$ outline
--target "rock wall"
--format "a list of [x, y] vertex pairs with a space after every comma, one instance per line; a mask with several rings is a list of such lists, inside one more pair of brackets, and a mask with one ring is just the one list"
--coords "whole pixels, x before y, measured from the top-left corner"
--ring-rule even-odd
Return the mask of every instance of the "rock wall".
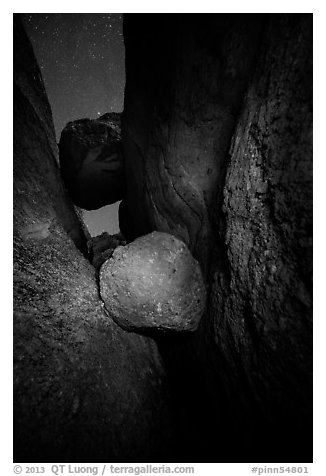
[[131, 234], [135, 237], [156, 229], [167, 232], [171, 230], [186, 243], [205, 268], [212, 245], [211, 205], [217, 193], [221, 201], [225, 171], [225, 158], [245, 89], [252, 67], [263, 22], [258, 15], [246, 15], [246, 22], [238, 15], [217, 16], [197, 15], [147, 15], [139, 32], [134, 26], [135, 20], [133, 16], [126, 16], [124, 24], [127, 72], [123, 121], [123, 146], [125, 155], [127, 188], [126, 209]]
[[[15, 106], [14, 151], [14, 223], [24, 237], [29, 237], [39, 233], [48, 234], [51, 223], [57, 221], [64, 230], [82, 252], [86, 254], [87, 250], [84, 226], [75, 213], [74, 207], [62, 183], [58, 166], [58, 149], [56, 143], [51, 111], [40, 72], [33, 53], [32, 48], [22, 28], [15, 23], [14, 34], [14, 86]], [[15, 22], [19, 22], [20, 18], [16, 17]]]
[[231, 367], [233, 378], [240, 379], [242, 375], [246, 386], [245, 399], [252, 402], [251, 413], [262, 416], [261, 423], [275, 436], [282, 426], [282, 434], [278, 438], [286, 450], [300, 458], [311, 458], [312, 429], [312, 19], [310, 15], [272, 15], [267, 25], [256, 69], [248, 88], [241, 114], [232, 141], [224, 192], [223, 209], [225, 220], [226, 268], [214, 270], [210, 310], [215, 340]]
[[14, 462], [41, 462], [59, 461], [66, 462], [140, 461], [167, 460], [173, 440], [170, 433], [170, 416], [167, 404], [166, 380], [157, 346], [152, 339], [123, 331], [104, 313], [95, 276], [95, 270], [78, 249], [86, 246], [81, 224], [74, 213], [73, 206], [63, 186], [57, 164], [58, 159], [51, 113], [41, 76], [31, 46], [21, 25], [20, 19], [15, 14], [14, 21], [14, 242]]
[[126, 53], [126, 89], [122, 131], [127, 183], [127, 197], [124, 203], [123, 222], [133, 237], [156, 230], [169, 232], [184, 240], [200, 263], [205, 274], [210, 298], [207, 311], [195, 335], [158, 340], [173, 391], [181, 442], [180, 453], [187, 461], [311, 461], [312, 455], [312, 357], [311, 353], [312, 179], [312, 18], [310, 14], [218, 15], [126, 15], [124, 22]]

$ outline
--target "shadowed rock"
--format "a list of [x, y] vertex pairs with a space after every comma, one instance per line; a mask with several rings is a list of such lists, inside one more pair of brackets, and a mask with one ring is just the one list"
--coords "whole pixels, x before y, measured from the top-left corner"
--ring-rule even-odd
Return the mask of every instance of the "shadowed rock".
[[125, 246], [126, 242], [121, 234], [110, 235], [106, 232], [103, 232], [101, 235], [91, 238], [87, 243], [90, 258], [93, 265], [98, 271], [100, 267], [113, 253], [114, 249], [120, 246]]
[[119, 206], [118, 213], [119, 227], [122, 234], [128, 242], [133, 240], [133, 236], [132, 229], [130, 226], [130, 223], [128, 217], [127, 205], [126, 200], [122, 200]]
[[187, 458], [200, 457], [204, 461], [311, 460], [312, 370], [312, 100], [312, 14], [250, 15], [125, 15], [124, 36], [126, 48], [126, 87], [122, 131], [127, 183], [127, 196], [121, 209], [121, 223], [133, 238], [155, 230], [167, 232], [182, 238], [201, 265], [209, 284], [208, 306], [197, 331], [185, 342], [165, 336], [160, 346], [179, 403], [176, 413], [183, 416], [180, 425], [187, 442]]
[[127, 246], [117, 248], [114, 252], [112, 258], [105, 262], [100, 271], [100, 292], [107, 309], [119, 325], [129, 330], [150, 328], [162, 330], [185, 331], [195, 331], [205, 308], [206, 291], [199, 265], [194, 259], [185, 244], [173, 236], [165, 233], [154, 232], [136, 240]]
[[62, 132], [59, 145], [60, 152], [59, 156], [62, 176], [74, 203], [80, 207], [88, 210], [97, 209], [103, 206], [114, 203], [124, 197], [125, 189], [124, 173], [120, 143], [121, 136], [120, 119], [120, 114], [114, 113], [108, 113], [97, 119], [83, 119], [68, 123]]

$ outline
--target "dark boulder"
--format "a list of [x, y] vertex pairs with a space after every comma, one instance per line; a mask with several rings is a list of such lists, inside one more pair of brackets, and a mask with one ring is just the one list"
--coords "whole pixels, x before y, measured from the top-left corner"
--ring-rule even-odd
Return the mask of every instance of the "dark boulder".
[[62, 132], [59, 145], [59, 155], [62, 177], [74, 203], [80, 207], [88, 210], [97, 209], [108, 204], [112, 204], [124, 197], [125, 193], [125, 184], [123, 163], [121, 149], [121, 119], [119, 113], [108, 113], [97, 119], [81, 119], [73, 122], [69, 122]]

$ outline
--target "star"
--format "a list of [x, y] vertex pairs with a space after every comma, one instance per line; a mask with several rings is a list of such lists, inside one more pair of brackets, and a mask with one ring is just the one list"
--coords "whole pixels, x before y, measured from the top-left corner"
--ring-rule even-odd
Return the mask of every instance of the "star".
[[97, 117], [99, 109], [104, 112], [112, 110], [119, 112], [123, 109], [124, 69], [124, 47], [122, 33], [122, 14], [67, 14], [47, 13], [45, 14], [22, 14], [25, 27], [33, 45], [35, 54], [40, 67], [52, 110], [56, 133], [58, 140], [65, 125], [70, 121], [86, 117]]

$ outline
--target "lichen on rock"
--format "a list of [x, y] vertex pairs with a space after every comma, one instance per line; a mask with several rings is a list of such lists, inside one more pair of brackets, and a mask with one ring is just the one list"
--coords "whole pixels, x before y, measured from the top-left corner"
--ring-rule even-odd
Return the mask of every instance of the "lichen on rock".
[[128, 330], [137, 330], [152, 329], [178, 331], [193, 331], [197, 329], [200, 319], [204, 313], [206, 300], [206, 291], [200, 267], [184, 243], [172, 235], [160, 232], [154, 232], [137, 239], [126, 246], [116, 248], [111, 259], [107, 260], [102, 266], [100, 272], [100, 290], [101, 296], [109, 313], [120, 326]]

